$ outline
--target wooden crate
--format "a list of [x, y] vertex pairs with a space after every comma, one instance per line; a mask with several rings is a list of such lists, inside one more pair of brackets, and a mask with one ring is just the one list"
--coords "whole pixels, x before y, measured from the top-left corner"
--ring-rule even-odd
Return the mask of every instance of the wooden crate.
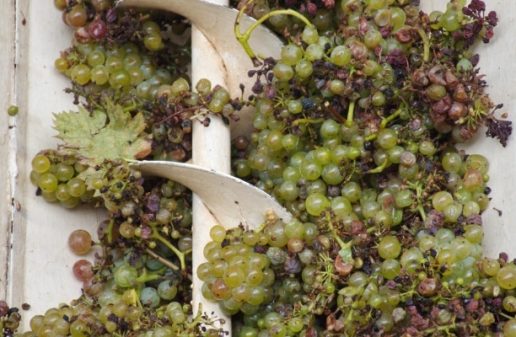
[[[98, 222], [104, 218], [103, 211], [84, 209], [69, 211], [36, 197], [34, 188], [29, 182], [30, 161], [36, 152], [45, 148], [53, 148], [56, 143], [51, 125], [52, 113], [74, 108], [71, 96], [62, 92], [69, 81], [54, 70], [53, 63], [59, 52], [71, 43], [71, 31], [62, 24], [60, 12], [53, 8], [52, 1], [32, 0], [1, 0], [0, 5], [3, 20], [0, 26], [0, 104], [0, 156], [3, 162], [0, 166], [0, 270], [0, 299], [6, 298], [12, 305], [19, 306], [23, 303], [30, 303], [31, 309], [26, 313], [29, 317], [43, 312], [50, 307], [80, 296], [80, 283], [73, 278], [71, 267], [77, 258], [67, 248], [67, 238], [70, 232], [79, 227], [94, 233]], [[516, 145], [513, 141], [506, 149], [492, 140], [479, 137], [466, 146], [468, 153], [482, 153], [488, 157], [491, 164], [489, 185], [493, 188], [491, 205], [484, 215], [485, 225], [485, 246], [487, 255], [496, 256], [502, 250], [516, 257], [516, 225], [512, 223], [516, 218], [516, 168]], [[489, 0], [487, 4], [489, 8], [497, 11], [501, 20], [492, 43], [487, 46], [479, 46], [482, 72], [486, 74], [490, 85], [489, 91], [494, 101], [504, 103], [504, 110], [512, 114], [511, 119], [516, 113], [516, 26], [516, 2], [505, 0]], [[443, 8], [444, 0], [422, 0], [424, 9]], [[9, 118], [5, 112], [11, 103], [20, 106], [20, 112], [17, 117]], [[501, 217], [494, 208], [504, 211]]]

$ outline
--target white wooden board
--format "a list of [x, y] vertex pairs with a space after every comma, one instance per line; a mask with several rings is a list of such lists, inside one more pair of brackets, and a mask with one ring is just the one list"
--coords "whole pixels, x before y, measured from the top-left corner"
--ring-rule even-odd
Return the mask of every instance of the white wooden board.
[[[53, 63], [59, 52], [70, 44], [71, 32], [63, 25], [60, 13], [52, 7], [52, 1], [2, 0], [0, 4], [0, 13], [3, 19], [0, 28], [0, 66], [3, 72], [0, 79], [0, 157], [4, 160], [0, 166], [0, 259], [0, 299], [5, 298], [14, 305], [31, 304], [28, 316], [42, 313], [48, 308], [62, 302], [68, 302], [80, 294], [80, 283], [73, 278], [71, 267], [77, 258], [70, 253], [66, 243], [69, 233], [77, 228], [85, 228], [95, 233], [96, 223], [104, 217], [100, 212], [86, 209], [70, 211], [51, 205], [36, 197], [28, 179], [31, 158], [39, 149], [55, 147], [54, 131], [50, 128], [52, 112], [73, 108], [71, 97], [63, 92], [68, 81], [53, 69]], [[490, 185], [493, 189], [491, 206], [503, 211], [503, 217], [491, 209], [484, 214], [486, 235], [485, 246], [488, 255], [495, 256], [502, 250], [516, 257], [516, 226], [513, 222], [516, 218], [516, 171], [513, 167], [516, 160], [516, 145], [513, 141], [505, 150], [492, 140], [486, 140], [481, 137], [466, 148], [469, 153], [478, 152], [487, 156], [491, 163], [491, 178]], [[481, 65], [490, 85], [489, 91], [494, 101], [506, 104], [503, 110], [516, 115], [516, 45], [513, 40], [516, 35], [516, 2], [505, 0], [488, 0], [488, 7], [497, 11], [501, 19], [494, 39], [489, 46], [480, 46]], [[20, 115], [10, 122], [16, 122], [16, 140], [9, 142], [8, 120], [5, 113], [7, 107], [14, 99], [20, 107]], [[20, 203], [21, 209], [14, 214], [13, 237], [15, 246], [8, 263], [11, 213], [11, 201], [12, 196]], [[427, 10], [431, 8], [443, 8], [444, 0], [423, 0], [423, 7]], [[9, 176], [17, 173], [15, 183], [16, 189], [11, 192]], [[16, 54], [18, 61], [15, 80], [13, 62]], [[18, 146], [16, 152], [8, 149], [14, 145]], [[18, 49], [13, 48], [16, 36]], [[9, 275], [8, 283], [5, 279], [6, 271]], [[17, 9], [15, 26], [15, 8]]]

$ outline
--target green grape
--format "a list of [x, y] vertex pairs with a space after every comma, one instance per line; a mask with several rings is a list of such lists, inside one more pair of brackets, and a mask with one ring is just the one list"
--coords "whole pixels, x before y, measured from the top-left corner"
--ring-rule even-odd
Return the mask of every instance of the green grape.
[[507, 312], [512, 313], [516, 312], [516, 297], [512, 296], [506, 296], [503, 300], [503, 307]]
[[54, 63], [54, 66], [59, 72], [64, 73], [69, 69], [69, 65], [67, 60], [65, 58], [59, 57], [61, 58], [57, 58]]
[[252, 305], [259, 305], [264, 302], [265, 296], [265, 292], [263, 288], [264, 287], [259, 286], [257, 287], [252, 287], [249, 292], [249, 296], [246, 300], [246, 302]]
[[246, 277], [246, 276], [241, 268], [237, 267], [231, 267], [231, 266], [224, 272], [224, 275], [223, 279], [225, 284], [231, 288], [237, 287], [238, 286], [243, 283]]
[[168, 309], [168, 307], [166, 312], [169, 319], [176, 324], [180, 324], [186, 321], [187, 318], [183, 311], [180, 308]]
[[86, 65], [80, 64], [72, 67], [71, 72], [71, 80], [80, 85], [85, 85], [89, 82], [90, 82], [91, 77], [91, 73], [90, 68]]
[[294, 75], [294, 71], [291, 66], [280, 62], [274, 66], [273, 71], [274, 75], [278, 80], [283, 81], [289, 81]]
[[442, 244], [442, 243], [451, 242], [455, 237], [454, 233], [450, 230], [446, 228], [441, 228], [436, 232], [435, 237], [438, 242]]
[[381, 107], [385, 105], [386, 104], [386, 100], [385, 95], [380, 91], [378, 91], [374, 93], [371, 99], [372, 104], [377, 107]]
[[159, 34], [160, 33], [154, 33], [154, 32], [144, 37], [143, 41], [146, 48], [151, 51], [158, 51], [164, 48], [164, 44], [162, 38]]
[[322, 59], [324, 55], [324, 50], [322, 46], [316, 43], [308, 45], [308, 46], [305, 51], [305, 58], [309, 61], [314, 61]]
[[129, 73], [125, 70], [124, 69], [120, 69], [118, 70], [112, 70], [110, 71], [111, 73], [109, 77], [109, 83], [112, 88], [117, 89], [118, 89], [129, 86], [131, 83], [131, 77]]
[[136, 269], [129, 265], [125, 264], [120, 266], [115, 270], [114, 274], [114, 278], [115, 284], [119, 287], [123, 288], [127, 288], [131, 287], [135, 285], [138, 274]]
[[339, 217], [343, 217], [351, 213], [352, 211], [352, 206], [348, 199], [344, 197], [336, 197], [331, 200], [331, 208], [335, 215]]
[[395, 278], [400, 275], [400, 273], [401, 269], [400, 264], [397, 260], [391, 259], [386, 259], [382, 264], [380, 269], [381, 275], [385, 278], [389, 280], [391, 280]]
[[516, 337], [516, 319], [511, 319], [507, 321], [506, 321], [503, 327], [503, 336], [506, 337]]
[[395, 31], [401, 28], [405, 25], [406, 21], [406, 15], [405, 11], [401, 8], [399, 8], [393, 7], [395, 8], [391, 8], [391, 23], [393, 27], [394, 32]]
[[355, 182], [349, 182], [344, 185], [341, 191], [342, 195], [343, 196], [347, 198], [351, 203], [353, 203], [357, 202], [360, 198], [362, 192], [361, 188], [359, 184]]
[[302, 37], [301, 37], [304, 43], [311, 44], [317, 43], [317, 42], [319, 39], [319, 35], [316, 28], [312, 26], [306, 26], [303, 31], [302, 33]]
[[156, 289], [151, 287], [146, 287], [141, 290], [140, 296], [140, 300], [142, 304], [142, 305], [147, 306], [151, 308], [155, 308], [159, 306], [160, 301], [160, 297]]
[[471, 192], [478, 191], [482, 191], [483, 189], [484, 183], [484, 179], [482, 175], [478, 170], [470, 168], [465, 173], [463, 179], [463, 186], [466, 190]]
[[419, 146], [419, 151], [422, 155], [427, 156], [432, 156], [435, 154], [436, 150], [436, 149], [434, 145], [431, 141], [422, 141]]
[[370, 219], [374, 217], [375, 216], [377, 212], [379, 212], [381, 208], [379, 204], [375, 201], [371, 200], [365, 200], [362, 204], [362, 214], [366, 219]]
[[443, 210], [444, 217], [446, 222], [451, 223], [456, 223], [458, 219], [460, 215], [461, 217], [463, 207], [460, 203], [456, 202], [452, 202], [452, 203], [446, 206]]
[[136, 67], [132, 68], [128, 68], [127, 71], [130, 77], [130, 83], [132, 86], [136, 86], [143, 82], [145, 80], [145, 76], [143, 72], [140, 68]]
[[56, 191], [55, 192], [56, 199], [62, 202], [69, 200], [70, 198], [71, 197], [65, 184], [59, 184]]
[[165, 300], [171, 300], [175, 298], [177, 293], [177, 287], [168, 280], [164, 280], [158, 285], [157, 292], [160, 298], [161, 298]]
[[38, 186], [43, 192], [47, 192], [48, 193], [56, 191], [58, 186], [58, 180], [55, 175], [54, 175], [50, 173], [43, 173], [39, 178], [38, 182]]
[[91, 71], [91, 81], [98, 85], [102, 85], [106, 84], [109, 80], [109, 73], [105, 66], [101, 65], [96, 65]]
[[501, 288], [510, 290], [516, 288], [516, 266], [511, 263], [506, 265], [499, 270], [496, 275], [496, 279], [498, 284]]
[[210, 230], [210, 238], [215, 242], [220, 243], [225, 240], [226, 235], [226, 231], [224, 227], [220, 225], [215, 225], [217, 226], [213, 226]]
[[320, 216], [323, 211], [324, 211], [331, 206], [330, 201], [323, 194], [319, 193], [313, 193], [308, 196], [305, 202], [307, 212], [311, 215], [316, 216]]
[[90, 67], [95, 67], [99, 65], [103, 65], [106, 60], [105, 54], [100, 50], [94, 50], [89, 54], [87, 58], [87, 62]]
[[382, 43], [383, 38], [381, 34], [378, 30], [374, 29], [369, 29], [366, 33], [364, 37], [364, 42], [367, 47], [371, 49], [373, 49], [380, 45], [381, 41]]
[[55, 170], [55, 175], [59, 181], [64, 182], [68, 181], [69, 180], [74, 176], [75, 172], [73, 166], [60, 163], [56, 165]]
[[308, 180], [313, 181], [317, 179], [321, 176], [322, 172], [322, 168], [321, 167], [317, 162], [313, 161], [304, 160], [300, 168], [300, 172], [303, 177]]
[[489, 163], [487, 159], [483, 156], [479, 154], [471, 154], [466, 158], [465, 165], [465, 170], [473, 169], [478, 171], [483, 175], [487, 174], [488, 172], [489, 167]]
[[378, 254], [384, 259], [393, 259], [397, 257], [398, 257], [401, 252], [401, 245], [399, 241], [395, 236], [389, 235], [382, 238], [378, 245]]
[[382, 69], [381, 67], [376, 61], [372, 60], [368, 60], [364, 62], [363, 69], [362, 69], [365, 75], [370, 76], [374, 76], [379, 73]]
[[298, 188], [296, 183], [291, 181], [284, 181], [280, 186], [278, 192], [280, 198], [286, 201], [293, 201], [297, 199], [299, 195], [299, 188]]
[[324, 166], [324, 167], [321, 174], [322, 179], [328, 184], [331, 185], [337, 185], [341, 183], [344, 179], [344, 177], [340, 171], [340, 167], [334, 164], [328, 164]]
[[452, 152], [448, 152], [443, 156], [442, 161], [443, 168], [448, 172], [451, 172], [458, 173], [461, 168], [463, 163], [462, 160], [461, 156], [457, 153]]
[[351, 61], [352, 54], [349, 48], [345, 46], [336, 46], [332, 51], [330, 55], [330, 59], [332, 63], [338, 66], [343, 67], [349, 64]]
[[453, 197], [449, 192], [443, 191], [442, 191], [435, 193], [432, 197], [432, 206], [437, 210], [443, 212], [446, 208], [452, 204], [453, 204]]
[[125, 69], [127, 70], [132, 68], [136, 68], [141, 66], [142, 62], [140, 55], [137, 53], [126, 53], [126, 54], [123, 60], [123, 64]]
[[313, 67], [312, 63], [308, 60], [303, 59], [295, 65], [295, 71], [297, 76], [303, 79], [305, 79], [311, 76], [313, 72]]
[[450, 10], [449, 10], [444, 13], [444, 14], [440, 16], [439, 21], [440, 25], [446, 30], [449, 32], [453, 32], [461, 28], [460, 17], [458, 13], [454, 11]]
[[82, 196], [86, 191], [86, 186], [84, 182], [80, 179], [76, 178], [73, 178], [68, 181], [66, 185], [67, 189], [67, 192], [70, 196], [78, 198]]
[[477, 225], [469, 225], [465, 227], [465, 231], [464, 236], [468, 241], [474, 244], [478, 244], [481, 243], [484, 236], [484, 232], [481, 226]]
[[34, 171], [40, 174], [47, 172], [50, 169], [51, 165], [50, 159], [47, 156], [43, 155], [36, 155], [31, 162], [32, 168]]
[[333, 95], [342, 95], [345, 93], [346, 87], [344, 82], [340, 80], [333, 80], [329, 82], [329, 89]]
[[176, 80], [172, 83], [171, 91], [172, 89], [172, 95], [177, 96], [190, 90], [190, 86], [187, 80], [183, 78], [180, 78]]
[[286, 64], [292, 66], [294, 66], [302, 59], [303, 55], [303, 51], [301, 48], [294, 44], [289, 44], [285, 46], [284, 46], [281, 51], [281, 61]]
[[396, 207], [400, 208], [404, 208], [408, 207], [412, 205], [414, 201], [414, 194], [411, 190], [407, 189], [406, 190], [402, 190], [395, 194], [395, 201]]
[[390, 129], [385, 129], [381, 131], [380, 131], [377, 137], [377, 142], [380, 147], [386, 150], [388, 150], [394, 147], [397, 143], [398, 138], [395, 131]]

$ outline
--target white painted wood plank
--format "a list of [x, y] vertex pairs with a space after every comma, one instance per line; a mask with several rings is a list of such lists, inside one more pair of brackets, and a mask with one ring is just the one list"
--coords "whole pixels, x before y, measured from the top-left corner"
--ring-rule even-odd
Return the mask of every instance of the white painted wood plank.
[[5, 160], [9, 155], [9, 147], [11, 136], [13, 133], [10, 128], [11, 121], [6, 112], [8, 108], [11, 104], [15, 104], [14, 89], [15, 37], [15, 10], [14, 1], [0, 1], [0, 12], [4, 21], [0, 27], [0, 64], [2, 71], [0, 78], [0, 156], [3, 160], [3, 165], [0, 166], [0, 299], [6, 299], [7, 292], [8, 263], [10, 244], [11, 204], [9, 165]]
[[[193, 163], [222, 173], [230, 173], [230, 128], [224, 124], [221, 118], [211, 117], [210, 127], [206, 127], [198, 121], [194, 121], [192, 139], [192, 155]], [[214, 86], [218, 84], [227, 87], [224, 65], [213, 46], [195, 26], [192, 30], [192, 82], [194, 86], [199, 79], [208, 78]], [[193, 195], [192, 212], [192, 229], [193, 237], [192, 270], [196, 270], [199, 265], [206, 261], [203, 255], [203, 247], [211, 240], [209, 236], [209, 229], [217, 223], [198, 195]], [[231, 320], [220, 311], [218, 304], [204, 300], [201, 292], [202, 282], [197, 276], [193, 274], [192, 299], [194, 310], [197, 310], [199, 303], [202, 303], [202, 311], [209, 313], [213, 312], [219, 317], [226, 321], [224, 330], [231, 331]], [[210, 2], [224, 5], [228, 4], [229, 0], [210, 0]]]
[[39, 151], [46, 148], [56, 148], [55, 132], [51, 128], [52, 113], [75, 108], [72, 103], [74, 98], [62, 91], [68, 85], [68, 81], [54, 69], [53, 64], [60, 51], [68, 47], [71, 41], [71, 32], [62, 24], [61, 13], [48, 1], [25, 1], [21, 2], [19, 9], [27, 21], [25, 26], [20, 26], [20, 38], [19, 42], [22, 52], [20, 56], [18, 96], [26, 116], [20, 116], [18, 130], [18, 149], [17, 158], [19, 170], [17, 182], [17, 196], [22, 206], [21, 212], [17, 215], [15, 225], [15, 250], [13, 264], [13, 277], [11, 289], [11, 303], [16, 306], [26, 303], [31, 304], [31, 309], [24, 313], [29, 316], [42, 313], [49, 308], [76, 298], [80, 295], [81, 284], [74, 278], [71, 267], [78, 258], [72, 254], [67, 246], [68, 235], [75, 229], [82, 228], [89, 230], [93, 235], [96, 231], [96, 225], [102, 217], [97, 211], [84, 209], [70, 211], [59, 206], [46, 203], [42, 198], [35, 196], [35, 189], [31, 184], [29, 178], [31, 158]]

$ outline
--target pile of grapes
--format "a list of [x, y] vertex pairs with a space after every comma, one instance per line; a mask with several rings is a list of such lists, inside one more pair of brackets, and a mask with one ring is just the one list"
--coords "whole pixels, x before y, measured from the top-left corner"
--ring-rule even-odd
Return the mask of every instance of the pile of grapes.
[[[81, 258], [73, 267], [74, 275], [83, 282], [83, 296], [67, 305], [61, 305], [31, 319], [29, 332], [19, 332], [20, 312], [0, 300], [0, 337], [125, 336], [130, 337], [225, 336], [222, 319], [192, 307], [191, 281], [194, 274], [203, 282], [202, 295], [232, 318], [234, 337], [424, 336], [516, 337], [516, 264], [503, 252], [495, 259], [484, 257], [482, 213], [489, 207], [489, 163], [485, 157], [456, 148], [481, 131], [506, 146], [513, 125], [496, 112], [502, 107], [490, 101], [473, 46], [490, 41], [499, 18], [480, 0], [452, 0], [442, 12], [422, 13], [416, 0], [277, 0], [233, 1], [231, 5], [256, 18], [267, 18], [266, 23], [286, 41], [280, 59], [255, 59], [258, 66], [247, 74], [256, 80], [250, 97], [231, 98], [226, 90], [203, 79], [192, 88], [188, 76], [188, 21], [170, 14], [116, 9], [111, 0], [54, 0], [66, 23], [75, 30], [73, 45], [58, 57], [54, 67], [72, 81], [69, 90], [79, 107], [78, 111], [56, 114], [55, 127], [63, 143], [59, 148], [40, 151], [32, 161], [31, 180], [44, 200], [72, 208], [81, 205], [106, 208], [109, 217], [98, 225], [98, 253], [93, 263]], [[289, 223], [267, 213], [261, 229], [213, 227], [210, 231], [211, 242], [204, 247], [205, 262], [192, 271], [191, 192], [175, 182], [146, 176], [131, 168], [124, 159], [160, 159], [186, 162], [191, 157], [192, 120], [201, 120], [207, 128], [211, 118], [235, 119], [243, 106], [254, 107], [253, 134], [232, 140], [232, 173], [271, 194], [295, 216]], [[69, 235], [69, 246], [79, 257], [93, 250], [90, 233], [80, 230]], [[106, 151], [106, 139], [126, 139]]]

